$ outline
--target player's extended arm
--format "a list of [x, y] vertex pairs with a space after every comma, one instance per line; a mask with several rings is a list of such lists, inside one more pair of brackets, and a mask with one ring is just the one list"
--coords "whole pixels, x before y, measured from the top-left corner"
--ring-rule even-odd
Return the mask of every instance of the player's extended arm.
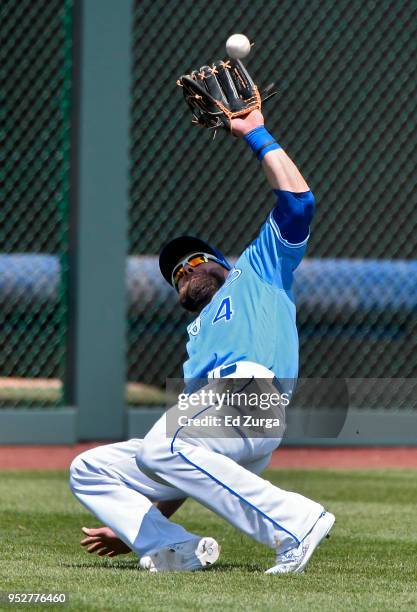
[[232, 120], [232, 130], [235, 135], [244, 139], [262, 162], [262, 166], [269, 183], [277, 197], [277, 203], [273, 213], [283, 238], [293, 244], [301, 242], [308, 236], [310, 223], [314, 212], [314, 197], [310, 190], [308, 185], [295, 164], [264, 128], [264, 118], [260, 111], [255, 110], [243, 119]]

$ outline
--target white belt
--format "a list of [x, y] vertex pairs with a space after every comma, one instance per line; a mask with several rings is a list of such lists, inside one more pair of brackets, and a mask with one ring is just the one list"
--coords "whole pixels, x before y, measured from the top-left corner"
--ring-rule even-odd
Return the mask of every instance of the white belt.
[[240, 361], [227, 365], [219, 366], [208, 373], [208, 379], [225, 378], [257, 378], [274, 379], [275, 375], [271, 370], [257, 363], [246, 361]]

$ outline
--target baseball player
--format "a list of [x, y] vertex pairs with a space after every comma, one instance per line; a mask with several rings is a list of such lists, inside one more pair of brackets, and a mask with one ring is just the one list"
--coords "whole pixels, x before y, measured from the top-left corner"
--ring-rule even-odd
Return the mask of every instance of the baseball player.
[[[182, 236], [169, 242], [160, 253], [160, 268], [163, 276], [177, 293], [180, 305], [197, 316], [188, 327], [187, 360], [184, 364], [184, 379], [220, 381], [224, 379], [267, 380], [272, 386], [284, 380], [296, 380], [298, 373], [298, 341], [295, 304], [292, 291], [293, 275], [305, 252], [314, 208], [314, 197], [298, 169], [264, 125], [259, 92], [240, 61], [232, 60], [204, 68], [180, 79], [186, 101], [192, 109], [195, 121], [206, 127], [225, 127], [248, 146], [262, 167], [274, 195], [275, 205], [254, 241], [246, 248], [233, 268], [221, 252], [198, 237]], [[183, 435], [183, 426], [169, 434], [167, 424], [172, 407], [152, 428], [144, 439], [103, 446], [81, 454], [71, 465], [70, 486], [76, 497], [108, 527], [87, 531], [83, 545], [111, 556], [132, 549], [140, 558], [140, 566], [151, 571], [190, 571], [207, 568], [217, 560], [221, 548], [213, 538], [192, 533], [167, 518], [185, 498], [191, 497], [212, 510], [249, 536], [274, 550], [276, 559], [268, 574], [303, 572], [314, 551], [332, 528], [335, 518], [318, 503], [299, 494], [282, 490], [259, 476], [281, 441], [282, 433], [267, 437], [249, 437], [242, 428], [235, 437], [200, 436], [194, 430], [192, 435]], [[203, 404], [195, 407], [194, 418], [214, 408]]]

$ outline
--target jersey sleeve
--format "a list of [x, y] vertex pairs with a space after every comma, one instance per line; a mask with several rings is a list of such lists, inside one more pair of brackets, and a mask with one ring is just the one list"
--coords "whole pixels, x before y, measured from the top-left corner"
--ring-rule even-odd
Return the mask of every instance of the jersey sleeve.
[[311, 191], [296, 194], [291, 192], [275, 190], [277, 200], [275, 208], [271, 211], [258, 236], [247, 248], [242, 255], [248, 260], [251, 266], [260, 277], [270, 284], [274, 284], [280, 288], [291, 289], [293, 273], [303, 258], [309, 237], [309, 229], [311, 220], [313, 216], [315, 203], [314, 197]]

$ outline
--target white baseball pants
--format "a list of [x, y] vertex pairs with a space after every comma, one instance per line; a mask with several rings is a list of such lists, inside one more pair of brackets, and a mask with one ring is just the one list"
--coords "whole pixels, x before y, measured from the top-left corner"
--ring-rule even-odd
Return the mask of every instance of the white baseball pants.
[[78, 456], [71, 465], [70, 484], [72, 492], [98, 519], [108, 526], [133, 550], [141, 557], [162, 548], [191, 539], [196, 536], [164, 517], [151, 502], [191, 497], [218, 514], [249, 536], [279, 552], [283, 552], [297, 546], [312, 528], [324, 510], [321, 505], [299, 494], [280, 489], [258, 475], [269, 463], [271, 453], [282, 440], [275, 438], [209, 437], [205, 438], [173, 436], [167, 436], [166, 413], [157, 422], [143, 439], [99, 447]]
[[[79, 501], [104, 524], [108, 526], [140, 557], [172, 544], [186, 541], [194, 538], [195, 534], [188, 532], [181, 526], [165, 518], [152, 502], [180, 499], [185, 498], [187, 494], [171, 486], [152, 480], [139, 469], [136, 462], [136, 456], [141, 450], [143, 439], [132, 439], [128, 441], [101, 446], [84, 452], [74, 459], [70, 468], [70, 488]], [[269, 455], [247, 464], [246, 468], [260, 474], [271, 460]]]

